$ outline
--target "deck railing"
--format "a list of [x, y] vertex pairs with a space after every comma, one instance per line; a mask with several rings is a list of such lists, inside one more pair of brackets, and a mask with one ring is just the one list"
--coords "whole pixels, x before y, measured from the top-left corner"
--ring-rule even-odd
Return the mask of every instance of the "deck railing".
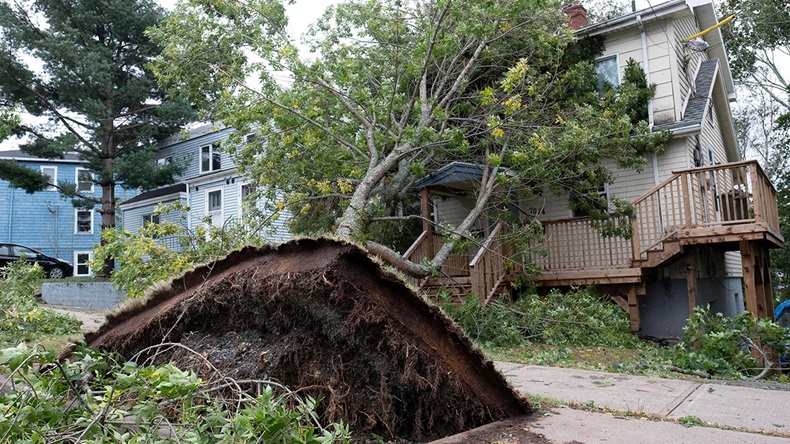
[[779, 233], [779, 224], [775, 190], [757, 161], [744, 161], [733, 163], [688, 169], [674, 172], [672, 176], [633, 202], [635, 217], [633, 224], [632, 244], [634, 257], [644, 259], [649, 251], [662, 248], [663, 241], [676, 238], [684, 231], [700, 228], [712, 228], [746, 224], [757, 224], [774, 233]]
[[[437, 233], [429, 231], [423, 231], [417, 239], [404, 254], [404, 258], [416, 263], [420, 263], [427, 259], [431, 260], [444, 244], [444, 240], [443, 236]], [[469, 276], [469, 254], [467, 252], [459, 254], [451, 253], [440, 271], [447, 276], [454, 277], [465, 276]], [[419, 280], [412, 278], [406, 280], [416, 286], [419, 286]]]
[[508, 270], [506, 264], [510, 259], [510, 245], [504, 238], [506, 228], [504, 222], [499, 221], [477, 253], [469, 266], [471, 286], [471, 291], [475, 293], [484, 301], [489, 300], [494, 294], [497, 288], [507, 276]]
[[662, 249], [664, 242], [683, 236], [703, 235], [707, 230], [691, 231], [697, 229], [714, 229], [736, 225], [755, 224], [775, 234], [779, 235], [779, 224], [776, 191], [756, 161], [746, 161], [677, 171], [670, 177], [633, 202], [632, 236], [631, 241], [621, 237], [603, 237], [588, 217], [543, 222], [543, 239], [532, 247], [547, 249], [547, 257], [533, 252], [530, 259], [544, 271], [619, 268], [630, 267], [632, 259], [645, 259], [649, 251]]
[[[588, 217], [563, 220], [543, 222], [543, 237], [532, 244], [530, 259], [541, 271], [560, 270], [579, 270], [593, 268], [623, 268], [631, 266], [631, 242], [622, 237], [603, 237], [599, 229], [593, 227], [592, 220]], [[544, 256], [539, 250], [545, 250], [548, 254]]]

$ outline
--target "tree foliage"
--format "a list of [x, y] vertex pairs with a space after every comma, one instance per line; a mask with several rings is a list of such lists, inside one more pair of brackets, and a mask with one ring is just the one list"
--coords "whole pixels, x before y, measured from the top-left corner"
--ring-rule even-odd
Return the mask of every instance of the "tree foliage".
[[[149, 0], [83, 0], [68, 2], [57, 0], [24, 0], [0, 3], [0, 106], [17, 108], [46, 122], [39, 124], [25, 123], [14, 126], [13, 134], [23, 137], [22, 150], [41, 158], [62, 158], [66, 152], [77, 152], [102, 190], [101, 200], [80, 194], [75, 184], [64, 182], [58, 185], [63, 194], [76, 200], [77, 205], [89, 208], [99, 205], [104, 229], [115, 225], [115, 185], [120, 184], [127, 187], [154, 187], [170, 182], [179, 165], [159, 166], [159, 175], [141, 174], [157, 169], [153, 156], [157, 140], [178, 130], [192, 115], [191, 108], [178, 100], [164, 100], [146, 64], [160, 52], [144, 33], [145, 29], [161, 20], [164, 11]], [[0, 165], [0, 176], [30, 193], [47, 187], [47, 180], [38, 171], [21, 169], [6, 162]]]
[[[316, 419], [317, 401], [292, 392], [273, 382], [264, 380], [242, 382], [215, 371], [204, 380], [193, 371], [184, 371], [169, 363], [156, 365], [149, 362], [125, 362], [112, 355], [94, 350], [76, 349], [71, 359], [64, 362], [57, 359], [54, 353], [21, 346], [0, 350], [0, 370], [10, 374], [8, 385], [17, 389], [0, 394], [0, 404], [8, 416], [0, 424], [0, 434], [7, 442], [156, 443], [208, 443], [273, 442], [285, 444], [322, 444], [350, 442], [350, 433], [342, 423], [323, 426]], [[205, 357], [194, 352], [195, 358], [207, 369], [215, 369]], [[253, 396], [241, 389], [255, 384], [259, 387], [257, 396]]]
[[[629, 114], [648, 86], [631, 84], [601, 94], [590, 57], [602, 49], [599, 38], [579, 43], [568, 29], [558, 3], [532, 0], [403, 2], [386, 0], [351, 1], [330, 7], [306, 37], [314, 53], [304, 58], [282, 30], [286, 23], [281, 4], [273, 0], [256, 0], [249, 2], [195, 0], [186, 2], [152, 34], [164, 49], [155, 72], [173, 95], [192, 101], [210, 117], [238, 129], [238, 135], [256, 130], [265, 141], [233, 150], [243, 170], [270, 191], [275, 206], [291, 208], [297, 228], [312, 232], [332, 232], [346, 239], [369, 240], [380, 225], [414, 209], [413, 181], [457, 159], [485, 166], [482, 179], [472, 194], [475, 204], [466, 220], [449, 232], [449, 240], [433, 261], [434, 267], [446, 260], [452, 247], [482, 214], [503, 209], [509, 196], [569, 192], [601, 219], [607, 218], [597, 205], [599, 188], [613, 177], [598, 162], [605, 157], [614, 159], [623, 167], [643, 168], [645, 153], [659, 151], [667, 135], [651, 135], [646, 122], [635, 123]], [[277, 83], [277, 72], [288, 72], [291, 82], [286, 88]], [[426, 273], [430, 267], [410, 266], [407, 270], [415, 274]], [[497, 193], [506, 186], [512, 193]]]

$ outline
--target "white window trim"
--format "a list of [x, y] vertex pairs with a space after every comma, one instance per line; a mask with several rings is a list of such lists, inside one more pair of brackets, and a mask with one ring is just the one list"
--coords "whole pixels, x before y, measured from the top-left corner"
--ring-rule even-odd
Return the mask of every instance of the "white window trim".
[[[612, 210], [609, 189], [609, 184], [608, 182], [603, 184], [603, 192], [599, 191], [599, 195], [603, 193], [606, 197], [606, 205], [607, 211], [611, 211]], [[574, 211], [573, 209], [569, 209], [569, 218], [586, 217], [584, 216], [575, 216]]]
[[[612, 86], [616, 88], [621, 85], [622, 85], [623, 81], [622, 76], [623, 74], [620, 68], [620, 62], [619, 53], [614, 53], [616, 54], [611, 54], [602, 56], [594, 59], [593, 63], [594, 67], [599, 62], [611, 58], [615, 58], [617, 68], [618, 84]], [[597, 77], [597, 71], [596, 74]]]
[[212, 213], [209, 210], [209, 194], [213, 192], [220, 191], [220, 208], [219, 212], [222, 223], [217, 225], [213, 219], [212, 220], [211, 224], [215, 226], [221, 227], [224, 223], [225, 218], [224, 214], [225, 212], [224, 191], [222, 187], [215, 187], [210, 189], [206, 189], [204, 193], [204, 216], [208, 216]]
[[243, 216], [243, 211], [244, 199], [242, 195], [242, 187], [246, 186], [250, 186], [250, 182], [242, 182], [238, 184], [237, 192], [238, 200], [238, 212], [237, 210], [238, 217], [240, 220]]
[[57, 191], [56, 185], [58, 181], [58, 170], [57, 166], [46, 166], [42, 165], [41, 167], [40, 165], [40, 172], [43, 174], [44, 169], [54, 169], [53, 184], [49, 186], [44, 190], [47, 191]]
[[[200, 146], [198, 155], [199, 163], [199, 173], [202, 174], [211, 173], [221, 171], [221, 167], [216, 169], [213, 168], [214, 164], [214, 153], [217, 151], [218, 145], [217, 143], [212, 143]], [[209, 169], [204, 171], [203, 167], [202, 150], [207, 147], [209, 148]]]
[[91, 268], [89, 263], [88, 265], [88, 274], [78, 274], [79, 266], [80, 264], [77, 259], [79, 254], [88, 254], [88, 261], [93, 259], [93, 251], [74, 251], [73, 256], [73, 276], [78, 277], [89, 277], [93, 275]]
[[170, 155], [157, 159], [157, 165], [160, 166], [164, 166], [172, 164], [173, 159], [173, 155]]
[[[94, 231], [94, 210], [87, 210], [75, 208], [74, 211], [74, 235], [92, 235]], [[85, 211], [89, 212], [91, 220], [90, 223], [90, 232], [78, 232], [78, 212]]]
[[[91, 180], [90, 184], [90, 190], [88, 191], [80, 191], [79, 188], [79, 173], [82, 171], [86, 171], [90, 173], [90, 170], [89, 170], [85, 168], [76, 168], [75, 171], [75, 183], [77, 187], [78, 192], [90, 193], [94, 193], [95, 190], [93, 181]], [[93, 174], [90, 174], [91, 179], [92, 179], [93, 179]]]

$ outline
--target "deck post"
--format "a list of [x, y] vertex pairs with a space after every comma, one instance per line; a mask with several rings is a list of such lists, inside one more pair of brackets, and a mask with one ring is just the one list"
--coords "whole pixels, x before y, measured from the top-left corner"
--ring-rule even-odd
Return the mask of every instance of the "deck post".
[[698, 305], [696, 276], [695, 257], [695, 249], [687, 248], [685, 255], [687, 288], [689, 309], [689, 316], [693, 315], [694, 309]]
[[744, 297], [746, 308], [754, 317], [757, 317], [759, 311], [758, 307], [757, 288], [756, 290], [757, 283], [755, 269], [756, 262], [753, 252], [752, 243], [746, 240], [740, 241], [740, 250], [742, 261], [742, 269], [744, 288]]
[[755, 223], [759, 225], [764, 222], [763, 213], [763, 193], [760, 186], [759, 175], [756, 165], [756, 161], [748, 166], [750, 175], [750, 182]]
[[422, 222], [423, 231], [431, 231], [432, 227], [431, 209], [430, 200], [430, 194], [426, 187], [421, 190], [421, 201], [420, 206]]
[[683, 173], [681, 182], [683, 195], [683, 201], [685, 216], [685, 228], [692, 228], [691, 199], [694, 197], [690, 194], [690, 190], [689, 179], [690, 175], [687, 173]]
[[631, 285], [628, 289], [628, 310], [630, 321], [630, 328], [632, 332], [638, 332], [641, 328], [641, 324], [640, 311], [638, 303], [637, 293], [637, 289], [636, 285]]

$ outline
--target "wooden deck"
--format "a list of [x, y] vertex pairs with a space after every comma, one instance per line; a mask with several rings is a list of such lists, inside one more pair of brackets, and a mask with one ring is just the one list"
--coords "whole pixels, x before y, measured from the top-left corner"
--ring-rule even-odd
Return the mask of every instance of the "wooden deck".
[[[533, 279], [539, 287], [558, 287], [578, 285], [623, 285], [629, 289], [620, 302], [625, 306], [634, 306], [637, 294], [643, 293], [645, 279], [655, 268], [677, 259], [691, 246], [715, 244], [725, 249], [740, 250], [745, 261], [764, 260], [767, 249], [781, 247], [784, 241], [780, 233], [775, 190], [755, 160], [676, 171], [669, 178], [632, 202], [635, 217], [631, 220], [631, 237], [603, 237], [588, 218], [542, 221], [543, 236], [534, 242], [530, 251], [524, 253], [525, 262], [534, 264], [540, 273]], [[413, 285], [434, 288], [444, 282], [455, 288], [457, 293], [472, 292], [487, 300], [506, 287], [520, 269], [509, 261], [513, 256], [508, 243], [504, 241], [507, 228], [501, 221], [477, 250], [466, 253], [452, 255], [441, 271], [447, 277], [414, 281]], [[444, 242], [442, 237], [432, 231], [430, 224], [424, 224], [425, 230], [404, 256], [416, 263], [432, 258]], [[423, 217], [429, 218], [427, 192], [423, 189]]]
[[657, 267], [677, 257], [686, 246], [716, 244], [728, 249], [739, 250], [741, 241], [758, 242], [775, 249], [784, 245], [780, 232], [775, 190], [756, 161], [741, 162], [677, 171], [669, 178], [633, 202], [635, 216], [632, 220], [631, 238], [613, 237], [606, 238], [593, 228], [590, 218], [580, 218], [543, 222], [544, 237], [534, 244], [535, 250], [541, 247], [548, 254], [530, 253], [529, 259], [538, 266], [542, 274], [536, 278], [538, 285], [581, 285], [593, 282], [601, 284], [629, 283], [644, 269]]

